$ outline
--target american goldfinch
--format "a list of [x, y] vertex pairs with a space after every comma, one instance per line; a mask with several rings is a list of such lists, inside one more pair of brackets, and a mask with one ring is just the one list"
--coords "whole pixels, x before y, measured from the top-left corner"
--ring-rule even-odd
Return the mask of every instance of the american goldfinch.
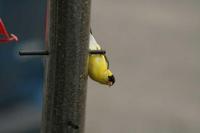
[[[88, 72], [91, 79], [95, 80], [95, 81], [100, 83], [103, 84], [111, 86], [115, 83], [115, 78], [112, 73], [109, 69], [109, 63], [105, 54], [91, 54], [90, 52], [89, 57]], [[101, 48], [99, 44], [96, 41], [92, 34], [90, 32], [89, 43], [89, 50], [92, 51], [96, 51], [101, 50]]]

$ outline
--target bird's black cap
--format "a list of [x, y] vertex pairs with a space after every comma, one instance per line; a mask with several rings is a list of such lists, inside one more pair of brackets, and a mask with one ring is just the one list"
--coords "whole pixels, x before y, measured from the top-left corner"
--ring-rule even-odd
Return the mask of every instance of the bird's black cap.
[[112, 76], [108, 76], [108, 80], [113, 83], [112, 84], [112, 86], [115, 82], [115, 78], [112, 74]]

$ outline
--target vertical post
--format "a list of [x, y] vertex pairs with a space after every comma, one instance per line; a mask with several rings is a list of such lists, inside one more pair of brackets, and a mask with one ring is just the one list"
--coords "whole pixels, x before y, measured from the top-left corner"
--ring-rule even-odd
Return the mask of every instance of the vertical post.
[[89, 31], [90, 27], [89, 25], [90, 11], [90, 0], [49, 0], [48, 25], [48, 39], [47, 44], [50, 54], [47, 58], [46, 67], [46, 78], [44, 100], [43, 112], [42, 121], [42, 126], [41, 133], [84, 133], [85, 100], [86, 102], [87, 75], [87, 68], [88, 46]]

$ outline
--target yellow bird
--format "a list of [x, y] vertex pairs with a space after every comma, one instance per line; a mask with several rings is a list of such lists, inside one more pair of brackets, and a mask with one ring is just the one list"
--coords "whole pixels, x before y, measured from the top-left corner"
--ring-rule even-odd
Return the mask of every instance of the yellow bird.
[[[109, 63], [105, 54], [91, 54], [90, 52], [89, 58], [88, 71], [90, 78], [102, 84], [108, 85], [111, 86], [115, 83], [115, 78], [112, 73], [109, 69]], [[91, 51], [96, 51], [101, 50], [101, 47], [99, 45], [96, 41], [92, 34], [90, 32], [89, 49]]]

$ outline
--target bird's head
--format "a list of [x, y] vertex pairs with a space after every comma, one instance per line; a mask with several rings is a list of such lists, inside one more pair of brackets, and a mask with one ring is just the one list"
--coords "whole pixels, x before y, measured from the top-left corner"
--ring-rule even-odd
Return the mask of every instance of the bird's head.
[[106, 77], [105, 77], [107, 82], [106, 83], [107, 85], [112, 86], [115, 82], [115, 78], [112, 72], [108, 69], [107, 71], [106, 69], [106, 75], [105, 73]]

